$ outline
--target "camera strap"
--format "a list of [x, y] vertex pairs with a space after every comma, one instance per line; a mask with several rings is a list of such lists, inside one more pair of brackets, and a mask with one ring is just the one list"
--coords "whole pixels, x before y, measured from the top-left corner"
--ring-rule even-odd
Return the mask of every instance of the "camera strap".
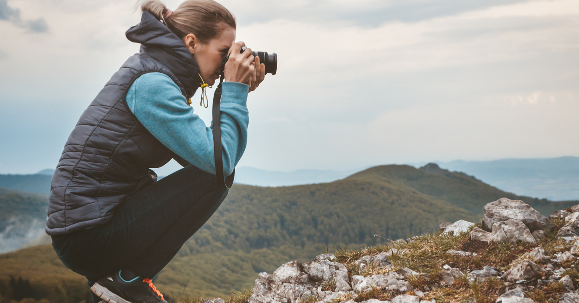
[[214, 153], [216, 173], [216, 178], [217, 186], [227, 188], [231, 188], [234, 178], [235, 172], [235, 168], [232, 173], [226, 178], [224, 178], [223, 168], [222, 153], [221, 128], [220, 123], [220, 103], [222, 94], [222, 90], [223, 76], [220, 77], [220, 82], [215, 91], [214, 96], [212, 108], [212, 116], [214, 148]]

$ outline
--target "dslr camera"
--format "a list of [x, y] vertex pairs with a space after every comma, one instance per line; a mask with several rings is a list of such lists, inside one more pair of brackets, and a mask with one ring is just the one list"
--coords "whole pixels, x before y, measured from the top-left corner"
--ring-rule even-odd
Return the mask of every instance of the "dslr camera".
[[[269, 73], [273, 75], [275, 75], [277, 70], [277, 54], [275, 53], [269, 54], [266, 52], [257, 51], [253, 51], [252, 54], [255, 57], [259, 57], [261, 64], [262, 62], [265, 66], [265, 74]], [[225, 64], [228, 60], [229, 59], [229, 55], [223, 59], [221, 69], [221, 74], [223, 74]], [[247, 48], [247, 46], [243, 46], [240, 50], [240, 53], [243, 53]]]

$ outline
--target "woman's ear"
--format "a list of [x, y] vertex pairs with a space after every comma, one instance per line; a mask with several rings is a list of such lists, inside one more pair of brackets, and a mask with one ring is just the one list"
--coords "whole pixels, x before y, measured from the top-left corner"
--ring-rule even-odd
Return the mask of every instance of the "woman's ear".
[[194, 54], [197, 49], [198, 40], [197, 39], [194, 34], [191, 34], [191, 33], [187, 35], [182, 39], [185, 44], [191, 53], [192, 54]]

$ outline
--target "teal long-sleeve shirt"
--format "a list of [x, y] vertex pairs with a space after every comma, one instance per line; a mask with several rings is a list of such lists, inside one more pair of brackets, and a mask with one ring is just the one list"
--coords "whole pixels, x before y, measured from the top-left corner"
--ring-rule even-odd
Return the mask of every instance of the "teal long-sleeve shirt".
[[[202, 119], [194, 113], [193, 107], [187, 105], [186, 100], [178, 86], [167, 75], [160, 73], [147, 73], [137, 78], [128, 90], [126, 97], [127, 103], [130, 109], [140, 122], [155, 138], [180, 157], [204, 171], [215, 174], [215, 169], [212, 122], [211, 127], [207, 127]], [[244, 152], [247, 142], [247, 131], [249, 120], [248, 110], [246, 105], [249, 86], [245, 84], [233, 82], [224, 82], [222, 87], [221, 112], [220, 120], [222, 136], [224, 176], [231, 174]]]

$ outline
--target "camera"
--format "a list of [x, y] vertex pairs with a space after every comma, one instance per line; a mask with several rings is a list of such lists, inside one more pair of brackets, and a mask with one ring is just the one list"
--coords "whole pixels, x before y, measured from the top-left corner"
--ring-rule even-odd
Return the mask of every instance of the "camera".
[[[275, 53], [269, 54], [266, 52], [257, 51], [253, 51], [252, 54], [255, 57], [259, 57], [261, 64], [262, 62], [265, 66], [265, 74], [269, 73], [273, 75], [275, 75], [277, 70], [277, 54]], [[225, 63], [228, 61], [229, 55], [223, 59], [221, 69], [223, 72]], [[243, 46], [240, 51], [240, 53], [242, 53], [248, 48], [245, 46]]]

